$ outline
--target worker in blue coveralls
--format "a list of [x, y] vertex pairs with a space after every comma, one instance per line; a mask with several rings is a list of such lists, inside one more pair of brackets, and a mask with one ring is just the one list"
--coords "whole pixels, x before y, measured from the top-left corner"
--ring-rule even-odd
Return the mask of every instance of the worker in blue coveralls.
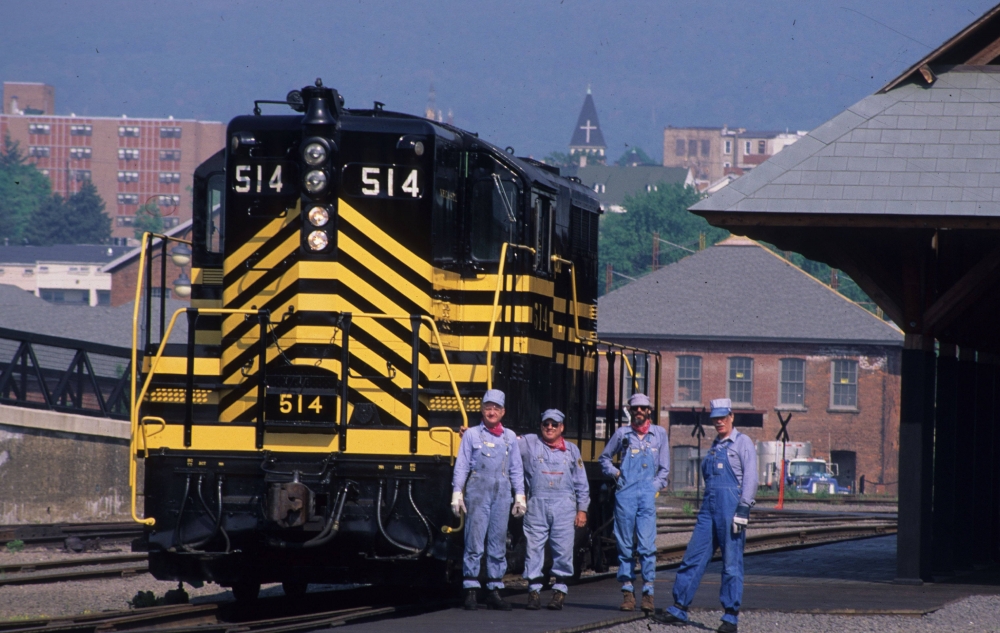
[[736, 633], [743, 590], [743, 554], [750, 509], [754, 505], [758, 479], [755, 445], [751, 439], [734, 428], [734, 416], [729, 399], [712, 399], [710, 417], [718, 435], [702, 462], [701, 471], [705, 485], [705, 492], [691, 539], [677, 573], [673, 589], [674, 604], [661, 615], [653, 616], [658, 621], [670, 624], [683, 624], [689, 621], [687, 610], [692, 601], [707, 565], [717, 547], [721, 549], [723, 564], [720, 594], [720, 600], [725, 611], [717, 631], [721, 633]]
[[[615, 498], [614, 529], [619, 559], [617, 578], [622, 584], [623, 600], [620, 610], [631, 611], [635, 609], [634, 572], [635, 558], [639, 558], [643, 580], [641, 608], [646, 614], [654, 611], [656, 512], [654, 503], [660, 489], [666, 486], [669, 469], [669, 442], [666, 430], [659, 426], [651, 425], [652, 411], [649, 399], [645, 394], [635, 393], [629, 399], [630, 424], [616, 430], [599, 458], [603, 473], [615, 479], [617, 488]], [[615, 466], [612, 460], [617, 455], [620, 465]], [[636, 540], [639, 546], [634, 550], [632, 545]]]
[[586, 526], [589, 503], [589, 486], [579, 448], [563, 439], [564, 414], [557, 409], [548, 409], [542, 415], [540, 435], [527, 434], [518, 438], [519, 446], [527, 484], [528, 500], [524, 524], [524, 532], [526, 539], [526, 558], [524, 576], [529, 582], [528, 610], [540, 610], [540, 592], [543, 583], [542, 570], [545, 560], [545, 545], [549, 544], [552, 554], [552, 573], [556, 579], [548, 609], [561, 610], [568, 590], [566, 582], [573, 574], [573, 553], [575, 538], [575, 529]]
[[[498, 590], [504, 587], [502, 578], [506, 571], [506, 542], [509, 516], [524, 517], [526, 507], [522, 462], [515, 433], [503, 427], [502, 420], [505, 413], [505, 393], [492, 388], [483, 395], [481, 406], [481, 424], [463, 433], [454, 468], [451, 508], [456, 517], [466, 513], [463, 567], [464, 608], [471, 611], [478, 608], [477, 592], [480, 587], [479, 577], [481, 560], [485, 549], [487, 557], [487, 587], [486, 604], [488, 608], [509, 611], [513, 607], [501, 597]], [[514, 502], [512, 507], [512, 489]]]

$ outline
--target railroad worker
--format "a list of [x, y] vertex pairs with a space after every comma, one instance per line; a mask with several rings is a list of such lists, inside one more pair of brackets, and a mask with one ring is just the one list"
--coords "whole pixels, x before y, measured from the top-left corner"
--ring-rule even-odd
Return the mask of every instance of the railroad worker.
[[564, 414], [557, 409], [548, 409], [542, 415], [540, 434], [527, 434], [517, 439], [524, 468], [529, 498], [524, 523], [524, 532], [526, 539], [526, 556], [524, 576], [529, 582], [528, 610], [540, 609], [540, 594], [546, 544], [550, 546], [552, 554], [552, 573], [556, 578], [551, 599], [547, 607], [554, 610], [562, 609], [568, 589], [566, 582], [573, 574], [573, 554], [576, 528], [586, 526], [589, 503], [589, 486], [579, 449], [576, 445], [564, 441]]
[[[631, 611], [635, 608], [634, 569], [637, 556], [640, 562], [643, 581], [641, 609], [648, 613], [654, 612], [654, 599], [656, 518], [655, 501], [658, 491], [666, 485], [669, 471], [669, 442], [666, 430], [659, 426], [651, 425], [652, 411], [649, 399], [645, 394], [637, 393], [629, 398], [630, 425], [617, 429], [607, 444], [599, 459], [604, 475], [615, 478], [617, 489], [615, 497], [614, 528], [619, 560], [617, 579], [622, 583], [623, 601], [620, 610]], [[612, 460], [616, 455], [619, 459], [619, 466], [615, 466]], [[633, 544], [637, 539], [638, 547], [634, 549]]]
[[710, 416], [718, 435], [702, 462], [701, 471], [705, 485], [704, 495], [693, 533], [677, 573], [673, 589], [674, 604], [662, 615], [654, 618], [664, 623], [679, 624], [688, 622], [687, 610], [699, 585], [703, 574], [717, 547], [721, 549], [723, 564], [720, 594], [720, 600], [725, 611], [718, 633], [736, 633], [743, 589], [743, 554], [750, 509], [754, 504], [758, 480], [756, 453], [753, 441], [733, 427], [734, 419], [730, 399], [712, 399]]
[[509, 516], [522, 517], [526, 510], [522, 461], [514, 432], [503, 427], [505, 395], [501, 390], [491, 389], [482, 398], [480, 425], [463, 433], [454, 469], [451, 509], [456, 516], [467, 514], [465, 525], [463, 571], [464, 609], [476, 610], [481, 560], [485, 549], [487, 557], [487, 588], [486, 603], [488, 608], [509, 611], [513, 607], [501, 597], [498, 590], [504, 587], [502, 578], [506, 571], [506, 543]]

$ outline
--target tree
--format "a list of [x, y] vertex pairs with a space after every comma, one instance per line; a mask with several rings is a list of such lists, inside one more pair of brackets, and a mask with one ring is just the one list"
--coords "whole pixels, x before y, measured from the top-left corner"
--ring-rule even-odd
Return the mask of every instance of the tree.
[[158, 206], [154, 203], [148, 203], [139, 207], [135, 215], [134, 224], [134, 232], [135, 238], [141, 240], [144, 232], [148, 232], [162, 234], [164, 230], [164, 226], [161, 213]]
[[575, 160], [574, 157], [567, 153], [554, 151], [546, 155], [542, 160], [543, 163], [557, 167], [569, 167], [578, 165], [578, 160]]
[[89, 182], [85, 182], [79, 191], [66, 199], [57, 194], [50, 196], [32, 216], [29, 226], [25, 230], [24, 237], [32, 244], [41, 245], [64, 244], [97, 244], [107, 242], [111, 236], [111, 220], [104, 212], [105, 204], [98, 194], [95, 186]]
[[[623, 214], [607, 213], [602, 218], [600, 227], [599, 258], [601, 271], [610, 263], [614, 270], [634, 278], [652, 270], [652, 254], [653, 232], [658, 233], [660, 238], [697, 251], [701, 233], [705, 233], [707, 246], [713, 244], [728, 236], [728, 232], [711, 226], [701, 217], [686, 210], [699, 200], [700, 196], [693, 188], [678, 184], [659, 183], [652, 191], [626, 197], [622, 205], [628, 210]], [[659, 249], [659, 265], [663, 266], [678, 260], [691, 253], [685, 250], [661, 243]]]
[[112, 225], [112, 220], [105, 212], [105, 205], [92, 182], [86, 181], [78, 192], [70, 196], [67, 202], [69, 209], [69, 220], [66, 227], [72, 231], [73, 238], [68, 243], [98, 244], [107, 242], [111, 239]]
[[[809, 259], [797, 253], [789, 251], [782, 251], [769, 243], [761, 243], [774, 252], [785, 258], [791, 263], [798, 267], [824, 284], [831, 285], [833, 269], [825, 263]], [[838, 281], [837, 286], [837, 291], [844, 296], [872, 312], [876, 311], [877, 305], [844, 271], [838, 271], [836, 276]]]
[[646, 154], [641, 147], [635, 146], [627, 150], [615, 163], [617, 166], [622, 167], [633, 165], [657, 165], [658, 163]]
[[25, 231], [30, 224], [32, 217], [47, 200], [51, 198], [51, 187], [48, 179], [33, 165], [26, 162], [17, 142], [12, 141], [9, 135], [5, 135], [3, 147], [0, 151], [0, 239], [7, 239], [14, 243], [21, 243], [25, 236]]

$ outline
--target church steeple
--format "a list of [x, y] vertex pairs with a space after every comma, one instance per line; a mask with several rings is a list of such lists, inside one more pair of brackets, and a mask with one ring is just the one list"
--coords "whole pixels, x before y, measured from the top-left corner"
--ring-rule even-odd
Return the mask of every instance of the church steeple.
[[600, 126], [590, 87], [588, 84], [587, 92], [569, 147], [571, 156], [578, 160], [581, 167], [586, 166], [588, 161], [603, 164], [605, 160], [605, 154], [606, 146]]

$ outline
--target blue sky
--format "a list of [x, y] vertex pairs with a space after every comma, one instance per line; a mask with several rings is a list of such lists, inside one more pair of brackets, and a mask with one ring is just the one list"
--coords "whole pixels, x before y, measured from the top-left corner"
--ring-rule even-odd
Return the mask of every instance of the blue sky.
[[993, 6], [995, 0], [840, 0], [771, 0], [767, 2], [645, 0], [608, 2], [587, 0], [421, 1], [163, 1], [103, 0], [98, 3], [37, 0], [4, 4], [0, 24], [0, 81], [41, 81], [56, 86], [57, 113], [99, 116], [168, 116], [226, 121], [251, 110], [253, 99], [275, 99], [320, 77], [341, 91], [348, 107], [369, 107], [374, 100], [384, 101], [387, 109], [422, 114], [433, 83], [439, 110], [453, 110], [455, 123], [522, 155], [541, 157], [553, 150], [565, 152], [588, 85], [592, 87], [610, 157], [615, 158], [633, 144], [660, 158], [664, 126], [739, 126], [753, 129], [810, 130], [876, 90]]

